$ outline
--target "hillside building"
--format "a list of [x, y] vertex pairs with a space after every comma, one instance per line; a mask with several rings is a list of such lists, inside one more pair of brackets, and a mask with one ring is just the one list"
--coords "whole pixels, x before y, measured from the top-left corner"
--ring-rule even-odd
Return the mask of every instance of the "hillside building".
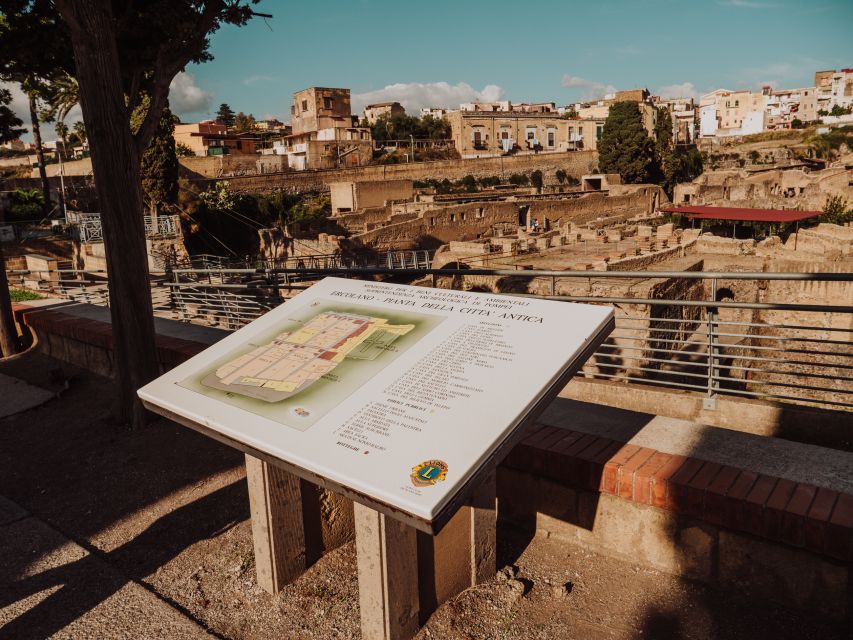
[[461, 110], [449, 113], [446, 117], [451, 126], [452, 137], [457, 150], [462, 158], [473, 158], [506, 155], [572, 151], [581, 149], [594, 150], [603, 130], [603, 119], [563, 119], [557, 111], [547, 112]]
[[311, 87], [294, 94], [291, 109], [292, 123], [292, 134], [285, 136], [276, 148], [277, 153], [287, 155], [289, 168], [299, 170], [359, 166], [369, 163], [373, 154], [370, 129], [358, 126], [358, 117], [351, 114], [350, 89]]
[[720, 137], [750, 135], [762, 132], [765, 128], [765, 97], [763, 93], [746, 90], [734, 91], [721, 89], [704, 95], [700, 99], [700, 136], [705, 137]]
[[226, 126], [213, 120], [206, 120], [195, 123], [183, 123], [175, 125], [174, 138], [176, 143], [184, 144], [197, 156], [256, 154], [261, 139], [251, 133], [229, 133]]
[[364, 110], [364, 119], [371, 125], [375, 124], [380, 117], [385, 116], [401, 115], [405, 114], [405, 110], [399, 102], [385, 102], [367, 105]]
[[420, 115], [423, 119], [423, 117], [428, 116], [440, 119], [445, 117], [450, 111], [449, 109], [436, 107], [422, 107], [420, 110]]

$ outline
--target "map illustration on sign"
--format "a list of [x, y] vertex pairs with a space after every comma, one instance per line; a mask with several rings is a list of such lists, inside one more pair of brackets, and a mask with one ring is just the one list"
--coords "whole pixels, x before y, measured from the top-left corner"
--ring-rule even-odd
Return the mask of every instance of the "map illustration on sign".
[[287, 320], [216, 361], [211, 368], [177, 383], [181, 386], [252, 412], [298, 430], [305, 430], [430, 332], [443, 319], [437, 316], [330, 301], [317, 301], [290, 313]]
[[285, 331], [277, 335], [274, 340], [234, 359], [219, 367], [201, 381], [203, 385], [270, 402], [278, 402], [298, 394], [332, 371], [346, 359], [374, 361], [389, 350], [398, 337], [405, 335], [415, 328], [413, 324], [391, 325], [386, 318], [344, 312], [328, 311], [317, 315], [295, 331]]
[[614, 326], [614, 311], [608, 307], [506, 295], [327, 277], [143, 387], [138, 393], [148, 408], [314, 482], [429, 533], [436, 533], [456, 511], [466, 488], [503, 457], [523, 435], [523, 426], [532, 423], [605, 339]]

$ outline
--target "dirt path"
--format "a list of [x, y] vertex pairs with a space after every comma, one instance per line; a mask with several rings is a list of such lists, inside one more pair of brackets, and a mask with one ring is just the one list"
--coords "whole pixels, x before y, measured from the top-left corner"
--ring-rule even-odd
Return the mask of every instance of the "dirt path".
[[[205, 631], [215, 637], [239, 640], [360, 637], [354, 544], [350, 543], [330, 553], [276, 597], [263, 592], [256, 584], [242, 454], [162, 419], [136, 433], [115, 426], [109, 418], [110, 388], [106, 380], [63, 366], [71, 381], [60, 398], [23, 413], [0, 419], [0, 493], [30, 512], [30, 534], [19, 517], [0, 523], [0, 545], [7, 552], [0, 566], [0, 626], [0, 638], [130, 638], [193, 637]], [[442, 606], [417, 637], [422, 639], [553, 638], [822, 638], [843, 638], [842, 631], [786, 610], [750, 602], [620, 560], [604, 557], [556, 540], [538, 537], [531, 541], [503, 527], [499, 531], [501, 563], [518, 567]], [[0, 366], [0, 371], [38, 385], [57, 384], [56, 362], [34, 356]], [[153, 624], [151, 611], [168, 611], [156, 620], [178, 631]], [[21, 623], [34, 620], [40, 625], [23, 627]]]

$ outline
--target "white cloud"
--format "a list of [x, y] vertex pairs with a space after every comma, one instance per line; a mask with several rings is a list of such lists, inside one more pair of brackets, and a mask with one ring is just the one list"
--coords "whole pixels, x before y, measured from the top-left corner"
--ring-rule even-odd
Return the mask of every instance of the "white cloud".
[[267, 75], [252, 75], [243, 80], [243, 84], [246, 86], [253, 86], [257, 84], [266, 83], [270, 83], [275, 82], [279, 80], [279, 78]]
[[777, 3], [763, 2], [759, 2], [751, 0], [725, 0], [718, 2], [719, 5], [737, 8], [758, 9], [768, 9], [777, 8], [781, 6]]
[[561, 84], [564, 88], [583, 89], [580, 97], [587, 100], [602, 97], [606, 94], [616, 92], [615, 86], [585, 79], [578, 76], [574, 76], [566, 74], [562, 76]]
[[172, 81], [170, 85], [169, 97], [170, 107], [173, 112], [180, 114], [202, 113], [210, 110], [212, 95], [195, 84], [195, 79], [191, 74], [184, 72], [179, 72]]
[[491, 102], [499, 100], [504, 94], [504, 89], [496, 85], [486, 85], [480, 92], [464, 82], [453, 85], [446, 82], [435, 82], [431, 83], [399, 83], [386, 86], [380, 89], [352, 95], [352, 113], [360, 113], [366, 105], [380, 102], [399, 101], [409, 114], [417, 113], [421, 107], [440, 107], [457, 109], [461, 103], [478, 101]]
[[690, 82], [685, 82], [680, 84], [674, 84], [662, 86], [658, 89], [657, 94], [662, 98], [674, 98], [691, 97], [695, 98], [699, 96], [699, 94], [694, 84]]
[[799, 56], [784, 62], [775, 62], [759, 66], [744, 67], [740, 69], [734, 83], [738, 88], [743, 87], [756, 89], [764, 85], [769, 85], [775, 87], [784, 86], [791, 87], [812, 84], [815, 70], [833, 68], [826, 61], [804, 56]]

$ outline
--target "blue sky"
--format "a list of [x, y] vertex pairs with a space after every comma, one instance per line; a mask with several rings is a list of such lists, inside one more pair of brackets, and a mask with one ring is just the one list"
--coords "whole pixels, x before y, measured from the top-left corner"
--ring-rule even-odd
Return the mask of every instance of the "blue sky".
[[478, 98], [565, 103], [597, 96], [613, 88], [644, 86], [659, 94], [699, 94], [718, 88], [758, 88], [767, 82], [781, 88], [810, 85], [816, 70], [853, 66], [853, 2], [849, 0], [649, 0], [585, 2], [474, 0], [414, 2], [395, 0], [356, 0], [319, 2], [264, 0], [257, 9], [275, 15], [269, 20], [256, 19], [243, 28], [225, 27], [212, 36], [213, 62], [190, 66], [171, 94], [174, 109], [187, 119], [212, 115], [221, 101], [229, 103], [234, 110], [288, 120], [291, 93], [310, 85], [350, 87], [356, 104], [397, 98], [413, 109], [426, 103], [457, 108], [459, 102]]
[[[556, 101], [559, 105], [599, 96], [612, 90], [644, 86], [664, 97], [705, 93], [718, 88], [759, 88], [766, 82], [780, 88], [812, 85], [815, 70], [853, 67], [853, 0], [600, 0], [593, 2], [542, 0], [325, 0], [263, 0], [256, 10], [274, 15], [270, 20], [256, 19], [243, 28], [226, 26], [211, 37], [212, 62], [190, 66], [172, 82], [171, 107], [186, 122], [213, 116], [219, 104], [226, 101], [234, 110], [288, 121], [292, 92], [313, 85], [351, 88], [356, 111], [371, 101], [399, 100], [411, 111], [425, 105], [455, 107], [471, 100]], [[29, 127], [25, 98], [17, 86], [9, 86], [13, 94], [12, 107]], [[68, 117], [69, 124], [81, 118], [78, 107]], [[45, 140], [55, 138], [51, 127], [46, 127]]]

